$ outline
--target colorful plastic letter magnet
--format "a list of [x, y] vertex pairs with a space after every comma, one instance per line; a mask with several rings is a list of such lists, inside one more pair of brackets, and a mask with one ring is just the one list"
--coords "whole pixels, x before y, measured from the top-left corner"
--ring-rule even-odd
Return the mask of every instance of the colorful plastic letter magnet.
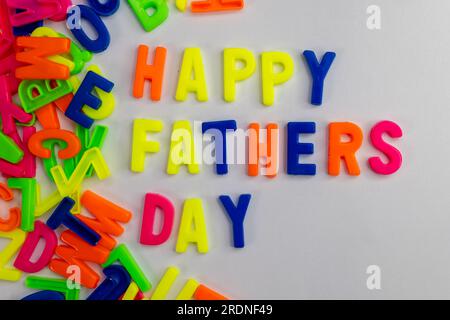
[[[84, 48], [92, 52], [97, 53], [105, 51], [108, 47], [110, 43], [110, 35], [108, 30], [105, 25], [101, 19], [94, 10], [87, 6], [83, 5], [78, 5], [80, 17], [90, 22], [93, 28], [97, 33], [98, 37], [94, 40], [89, 37], [80, 25], [79, 27], [70, 29], [74, 36]], [[78, 17], [72, 17], [72, 15], [77, 14], [77, 10], [73, 10], [68, 14], [68, 19], [78, 19]]]
[[94, 124], [94, 120], [90, 118], [82, 112], [83, 107], [86, 105], [96, 110], [100, 109], [101, 104], [101, 100], [96, 96], [92, 94], [92, 90], [97, 87], [106, 92], [111, 92], [115, 84], [101, 76], [95, 72], [89, 71], [86, 75], [84, 79], [73, 98], [66, 111], [65, 114], [67, 117], [76, 122], [85, 128], [89, 128]]
[[18, 91], [19, 91], [19, 96], [24, 110], [29, 113], [33, 112], [59, 99], [72, 92], [73, 88], [69, 81], [61, 80], [25, 80], [20, 83]]
[[0, 158], [12, 163], [17, 163], [21, 161], [24, 155], [23, 151], [19, 148], [15, 142], [9, 137], [0, 132]]
[[59, 292], [48, 290], [43, 290], [45, 291], [40, 291], [29, 295], [21, 299], [21, 300], [28, 301], [34, 301], [38, 300], [47, 301], [52, 301], [65, 300], [65, 298], [64, 294]]
[[10, 19], [12, 26], [17, 27], [23, 26], [40, 20], [47, 19], [51, 17], [61, 13], [61, 4], [59, 0], [6, 0], [7, 5], [10, 11]]
[[96, 13], [101, 16], [109, 16], [114, 14], [118, 9], [120, 5], [120, 0], [108, 0], [104, 1], [94, 0], [88, 0], [89, 5], [93, 8]]
[[195, 13], [201, 13], [208, 12], [221, 11], [240, 10], [244, 8], [244, 0], [203, 0], [201, 1], [195, 1], [191, 3], [191, 11]]
[[126, 271], [124, 267], [117, 265], [111, 265], [113, 266], [106, 267], [103, 271], [106, 277], [106, 278], [91, 294], [86, 300], [118, 300], [125, 292], [129, 286], [131, 282], [131, 278], [127, 271]]
[[[23, 36], [30, 35], [35, 29], [43, 26], [43, 20], [39, 20], [23, 26], [17, 27], [13, 27], [13, 32], [14, 36]], [[24, 11], [26, 10], [20, 9], [16, 9], [16, 13], [19, 13]]]
[[94, 246], [97, 244], [100, 239], [100, 235], [88, 227], [85, 223], [81, 221], [77, 218], [70, 212], [74, 205], [75, 205], [75, 201], [69, 197], [65, 197], [61, 202], [47, 221], [47, 225], [54, 230], [62, 224], [64, 225], [90, 244]]
[[61, 159], [67, 159], [75, 157], [79, 153], [81, 149], [81, 144], [79, 138], [73, 133], [71, 131], [59, 129], [47, 129], [45, 130], [39, 131], [32, 136], [31, 137], [28, 142], [28, 147], [31, 153], [41, 158], [51, 158], [51, 151], [43, 147], [43, 142], [49, 140], [55, 139], [65, 141], [65, 148], [58, 151], [58, 157]]
[[[128, 0], [128, 3], [136, 16], [141, 25], [147, 33], [153, 30], [163, 23], [167, 18], [169, 14], [169, 8], [166, 0]], [[147, 14], [149, 9], [153, 9], [154, 13], [151, 15]]]
[[16, 54], [16, 61], [27, 64], [16, 68], [15, 75], [18, 79], [68, 79], [70, 75], [70, 70], [66, 65], [58, 63], [48, 59], [50, 57], [67, 53], [70, 51], [71, 40], [67, 38], [53, 37], [29, 37], [21, 36], [16, 39], [16, 43], [18, 50]]

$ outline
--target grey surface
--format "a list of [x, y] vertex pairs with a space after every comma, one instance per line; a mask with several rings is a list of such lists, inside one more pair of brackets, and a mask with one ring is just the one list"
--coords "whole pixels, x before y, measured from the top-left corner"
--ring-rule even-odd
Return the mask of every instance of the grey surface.
[[[116, 85], [117, 107], [113, 117], [103, 122], [112, 128], [103, 151], [113, 174], [107, 182], [91, 181], [85, 186], [133, 210], [134, 216], [120, 241], [127, 243], [155, 285], [168, 265], [179, 266], [181, 273], [170, 296], [174, 297], [188, 277], [193, 277], [232, 298], [327, 298], [449, 298], [450, 276], [450, 225], [448, 187], [450, 172], [448, 165], [450, 136], [448, 132], [450, 67], [449, 19], [450, 3], [446, 0], [378, 0], [374, 1], [358, 0], [247, 0], [247, 7], [241, 13], [194, 16], [173, 11], [168, 21], [154, 32], [147, 34], [142, 30], [124, 1], [116, 15], [105, 19], [113, 41], [107, 52], [96, 56], [94, 60]], [[178, 176], [170, 177], [164, 174], [173, 119], [214, 120], [235, 118], [241, 128], [253, 121], [277, 121], [283, 128], [288, 121], [317, 121], [317, 134], [307, 139], [315, 143], [316, 153], [308, 160], [317, 163], [318, 175], [312, 178], [288, 176], [282, 171], [276, 180], [247, 177], [243, 166], [232, 167], [226, 177], [216, 176], [212, 167], [204, 167], [198, 176], [190, 176], [183, 169]], [[221, 51], [228, 47], [246, 47], [258, 53], [270, 50], [288, 51], [295, 59], [295, 76], [277, 91], [277, 102], [271, 109], [261, 105], [259, 73], [239, 87], [237, 103], [225, 104], [222, 99]], [[365, 135], [364, 145], [358, 155], [362, 171], [360, 177], [329, 177], [326, 172], [327, 145], [326, 126], [330, 121], [353, 121], [363, 128]], [[131, 94], [136, 50], [139, 43], [151, 46], [162, 45], [169, 49], [163, 98], [160, 103], [134, 99]], [[404, 138], [395, 143], [403, 153], [404, 165], [398, 173], [389, 177], [376, 176], [366, 165], [367, 158], [376, 154], [367, 138], [370, 128], [377, 122], [385, 119], [393, 120], [403, 128]], [[144, 247], [138, 241], [145, 192], [159, 192], [172, 199], [177, 209], [175, 227], [170, 240], [160, 247]], [[211, 252], [199, 256], [192, 247], [182, 255], [174, 252], [183, 199], [200, 196], [204, 202]], [[202, 48], [206, 66], [210, 98], [209, 102], [200, 104], [193, 99], [183, 103], [174, 102], [177, 74], [184, 47]], [[165, 123], [165, 131], [154, 137], [161, 142], [161, 153], [149, 157], [145, 173], [132, 175], [130, 168], [132, 120], [136, 118], [162, 119]], [[310, 77], [300, 54], [306, 48], [321, 53], [329, 50], [338, 53], [326, 82], [325, 103], [319, 109], [308, 104]], [[217, 200], [220, 194], [252, 193], [253, 197], [245, 224], [247, 247], [241, 251], [231, 248], [230, 226]], [[372, 4], [380, 5], [382, 13], [382, 30], [370, 32], [366, 27], [366, 8]], [[374, 264], [380, 266], [382, 273], [382, 290], [371, 291], [366, 288], [366, 267]], [[2, 283], [1, 298], [18, 298], [28, 293], [21, 283]], [[284, 164], [285, 154], [281, 153], [280, 163]]]

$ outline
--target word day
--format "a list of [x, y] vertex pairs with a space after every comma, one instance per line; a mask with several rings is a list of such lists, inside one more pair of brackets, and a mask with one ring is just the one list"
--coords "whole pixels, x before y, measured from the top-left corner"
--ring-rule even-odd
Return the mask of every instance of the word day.
[[[140, 239], [141, 244], [149, 246], [156, 246], [164, 244], [171, 236], [174, 225], [175, 207], [171, 200], [163, 195], [155, 193], [147, 193], [145, 197], [145, 202], [142, 220]], [[188, 249], [189, 245], [195, 245], [198, 253], [207, 253], [209, 249], [204, 207], [202, 198], [189, 198], [184, 201], [178, 233], [175, 251], [178, 253], [184, 253]], [[225, 214], [230, 222], [232, 233], [233, 242], [233, 247], [238, 248], [245, 248], [244, 233], [244, 222], [252, 197], [250, 194], [240, 194], [236, 202], [228, 195], [219, 195], [218, 200]], [[161, 222], [157, 222], [157, 215], [161, 216]], [[155, 225], [160, 232], [155, 233]]]

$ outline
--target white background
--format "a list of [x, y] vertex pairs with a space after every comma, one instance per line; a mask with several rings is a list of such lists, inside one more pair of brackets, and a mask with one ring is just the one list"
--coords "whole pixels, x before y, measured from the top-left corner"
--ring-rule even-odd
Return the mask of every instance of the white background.
[[[104, 18], [112, 38], [110, 47], [93, 60], [115, 84], [116, 109], [112, 117], [99, 123], [109, 126], [110, 132], [103, 151], [113, 175], [107, 180], [90, 179], [85, 186], [133, 211], [134, 216], [119, 241], [127, 244], [155, 286], [169, 265], [180, 267], [181, 273], [168, 298], [174, 298], [186, 280], [192, 277], [231, 298], [241, 299], [390, 298], [450, 298], [450, 227], [448, 184], [450, 178], [448, 116], [450, 53], [448, 12], [450, 4], [447, 0], [373, 0], [246, 0], [246, 9], [238, 13], [198, 15], [178, 12], [171, 1], [171, 16], [161, 27], [150, 33], [145, 33], [124, 0], [115, 16]], [[316, 153], [304, 161], [317, 163], [318, 174], [313, 177], [289, 176], [285, 174], [285, 135], [280, 140], [282, 170], [276, 179], [247, 177], [245, 166], [231, 166], [228, 176], [217, 176], [212, 166], [203, 166], [198, 176], [191, 176], [182, 168], [178, 176], [168, 176], [165, 172], [172, 122], [185, 119], [205, 121], [235, 119], [243, 129], [252, 121], [276, 121], [283, 129], [288, 121], [316, 121], [317, 133], [306, 139], [315, 144]], [[222, 100], [222, 50], [228, 47], [250, 48], [259, 58], [260, 53], [273, 50], [290, 52], [295, 62], [295, 76], [286, 84], [276, 89], [276, 104], [269, 108], [261, 105], [260, 72], [239, 86], [236, 103], [228, 104]], [[364, 130], [365, 140], [358, 157], [362, 173], [357, 177], [327, 175], [327, 124], [333, 121], [353, 121]], [[148, 86], [144, 98], [138, 101], [131, 94], [137, 48], [139, 44], [167, 47], [168, 53], [162, 101], [157, 104], [148, 100]], [[403, 153], [404, 165], [398, 173], [387, 177], [377, 176], [367, 167], [367, 158], [378, 154], [369, 143], [368, 134], [372, 126], [380, 120], [393, 120], [402, 127], [405, 136], [395, 144]], [[176, 208], [175, 226], [169, 241], [159, 247], [143, 246], [138, 243], [145, 192], [161, 193], [172, 200]], [[208, 103], [199, 103], [191, 96], [188, 102], [178, 103], [174, 99], [178, 73], [183, 51], [187, 47], [201, 47], [204, 57], [210, 96]], [[209, 254], [200, 255], [192, 245], [185, 254], [176, 254], [175, 245], [183, 200], [193, 197], [203, 198], [210, 248]], [[161, 152], [147, 157], [146, 172], [137, 175], [130, 171], [132, 124], [135, 118], [161, 119], [165, 125], [163, 132], [152, 137], [161, 143]], [[337, 57], [327, 78], [323, 106], [316, 107], [309, 104], [311, 77], [300, 54], [308, 48], [321, 55], [327, 51], [336, 51]], [[253, 197], [245, 220], [246, 246], [243, 250], [231, 247], [231, 226], [217, 198], [222, 194], [232, 195], [235, 200], [240, 193], [251, 193]], [[1, 282], [0, 298], [20, 298], [33, 291], [23, 286], [24, 275], [19, 283]], [[380, 266], [382, 273], [382, 291], [369, 291], [366, 286], [366, 267], [374, 264]], [[381, 6], [382, 30], [368, 31], [366, 8], [372, 4]], [[40, 274], [55, 276], [51, 271]]]

